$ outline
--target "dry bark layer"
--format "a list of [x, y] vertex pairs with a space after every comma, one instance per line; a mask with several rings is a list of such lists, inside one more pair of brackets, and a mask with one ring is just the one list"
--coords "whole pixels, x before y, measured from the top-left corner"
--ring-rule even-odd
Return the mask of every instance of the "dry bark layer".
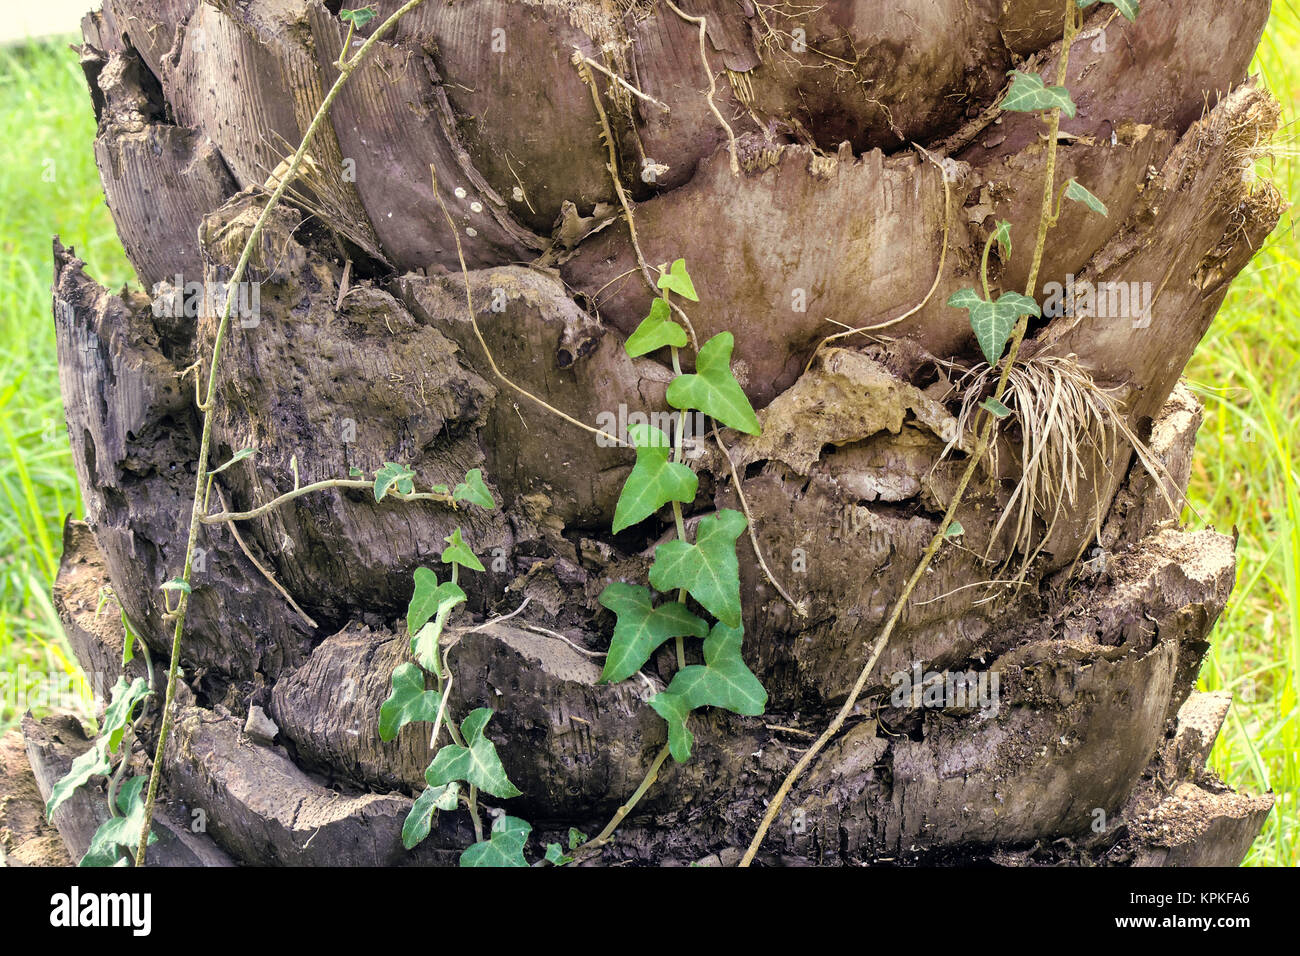
[[[746, 657], [770, 693], [766, 718], [697, 715], [694, 761], [668, 767], [609, 857], [651, 862], [721, 859], [750, 836], [768, 795], [853, 684], [868, 644], [935, 530], [967, 451], [951, 379], [979, 361], [965, 313], [942, 306], [951, 290], [977, 284], [978, 256], [994, 220], [1016, 223], [1015, 254], [992, 265], [1000, 289], [1022, 285], [1045, 152], [1034, 120], [993, 112], [1007, 68], [1053, 69], [1053, 3], [892, 1], [875, 16], [844, 2], [808, 10], [710, 0], [682, 6], [707, 18], [706, 52], [735, 144], [707, 106], [697, 29], [657, 3], [429, 3], [397, 30], [342, 94], [287, 205], [272, 215], [247, 277], [259, 283], [260, 314], [231, 328], [217, 382], [213, 461], [257, 447], [215, 482], [230, 510], [252, 509], [301, 484], [404, 461], [426, 487], [483, 467], [498, 510], [377, 502], [366, 491], [324, 491], [246, 523], [204, 526], [182, 661], [188, 680], [164, 770], [170, 799], [209, 811], [214, 839], [236, 860], [297, 863], [449, 862], [469, 838], [464, 814], [447, 814], [419, 854], [402, 854], [397, 832], [430, 756], [420, 727], [381, 745], [375, 721], [393, 667], [410, 656], [399, 627], [415, 567], [434, 564], [444, 536], [459, 525], [488, 568], [472, 580], [466, 618], [447, 634], [455, 713], [486, 704], [507, 770], [526, 795], [507, 805], [545, 833], [596, 829], [637, 784], [665, 731], [644, 701], [673, 671], [665, 655], [616, 688], [596, 683], [613, 620], [595, 601], [610, 580], [643, 581], [666, 516], [614, 537], [607, 529], [632, 458], [542, 409], [493, 374], [464, 301], [502, 371], [579, 422], [665, 411], [666, 355], [628, 360], [622, 344], [650, 301], [612, 182], [591, 91], [570, 59], [575, 50], [655, 99], [644, 99], [592, 72], [649, 262], [685, 256], [703, 300], [690, 314], [700, 337], [736, 332], [735, 371], [762, 416], [764, 435], [699, 445], [687, 525], [746, 496], [760, 549], [803, 613], [785, 603], [741, 542]], [[1074, 508], [1032, 517], [1041, 552], [1014, 589], [992, 584], [1025, 547], [998, 518], [1015, 500], [1023, 434], [1009, 426], [1000, 467], [980, 475], [960, 517], [965, 530], [921, 584], [854, 720], [794, 792], [766, 845], [766, 862], [1237, 862], [1271, 801], [1233, 795], [1208, 775], [1183, 726], [1215, 724], [1188, 693], [1234, 576], [1230, 540], [1179, 530], [1158, 501], [1185, 488], [1200, 410], [1176, 379], [1236, 274], [1278, 219], [1277, 193], [1244, 177], [1278, 121], [1268, 94], [1241, 82], [1268, 11], [1265, 0], [1225, 5], [1149, 0], [1137, 25], [1093, 9], [1070, 55], [1078, 118], [1065, 126], [1061, 176], [1077, 176], [1110, 205], [1108, 219], [1067, 207], [1042, 278], [1153, 282], [1161, 293], [1151, 325], [1075, 312], [1035, 325], [1024, 354], [1038, 370], [1063, 361], [1108, 389], [1164, 468], [1159, 480], [1132, 463], [1129, 447], [1087, 465]], [[147, 644], [166, 654], [170, 630], [160, 590], [182, 561], [199, 426], [188, 368], [211, 352], [216, 316], [176, 314], [188, 282], [226, 280], [266, 195], [260, 185], [297, 141], [331, 80], [342, 31], [319, 1], [110, 0], [87, 24], [83, 59], [101, 126], [95, 151], [122, 239], [150, 293], [108, 294], [56, 246], [55, 315], [63, 390], [88, 527], [69, 525], [57, 604], [87, 670], [114, 670], [114, 624], [89, 620], [90, 590], [108, 581]], [[892, 677], [913, 667], [999, 674], [997, 713], [891, 702]], [[826, 334], [888, 320], [921, 302], [910, 318], [813, 354]], [[264, 708], [277, 726], [255, 741], [242, 731], [251, 707]], [[430, 164], [450, 209], [450, 224], [434, 198]], [[797, 27], [812, 52], [790, 47]]]
[[[1001, 676], [998, 712], [885, 705], [870, 719], [856, 723], [817, 763], [770, 837], [768, 862], [822, 863], [872, 860], [970, 862], [1236, 863], [1245, 852], [1272, 799], [1236, 796], [1203, 769], [1226, 709], [1185, 695], [1235, 575], [1230, 541], [1218, 535], [1157, 529], [1130, 515], [1130, 541], [1112, 540], [1119, 552], [1109, 565], [1050, 596], [1031, 623], [1008, 635], [1009, 648], [951, 664]], [[270, 692], [200, 704], [183, 690], [177, 737], [167, 765], [169, 791], [184, 810], [202, 809], [214, 821], [211, 833], [232, 855], [255, 862], [347, 864], [450, 861], [468, 838], [465, 821], [449, 814], [421, 853], [409, 857], [400, 850], [399, 829], [430, 756], [423, 729], [408, 726], [391, 745], [378, 742], [377, 716], [392, 668], [409, 657], [406, 638], [386, 628], [348, 626], [319, 645], [302, 666], [280, 678]], [[459, 679], [451, 705], [457, 713], [482, 705], [495, 708], [494, 734], [511, 777], [526, 793], [509, 807], [529, 817], [543, 834], [598, 826], [664, 741], [663, 725], [642, 702], [661, 680], [600, 686], [598, 665], [563, 639], [511, 623], [448, 632], [444, 654]], [[612, 854], [618, 858], [660, 862], [701, 860], [743, 840], [776, 782], [797, 754], [804, 713], [773, 710], [760, 723], [714, 713], [693, 722], [698, 741], [692, 763], [670, 767]], [[71, 524], [58, 606], [85, 667], [120, 648], [120, 624], [93, 612], [105, 569], [90, 534]], [[1187, 461], [1198, 418], [1185, 391], [1161, 421], [1159, 451], [1173, 474]], [[254, 701], [274, 717], [273, 740], [250, 737], [240, 727]], [[1147, 475], [1136, 471], [1124, 495], [1141, 494]], [[1108, 822], [1099, 834], [1092, 828], [1100, 812]]]

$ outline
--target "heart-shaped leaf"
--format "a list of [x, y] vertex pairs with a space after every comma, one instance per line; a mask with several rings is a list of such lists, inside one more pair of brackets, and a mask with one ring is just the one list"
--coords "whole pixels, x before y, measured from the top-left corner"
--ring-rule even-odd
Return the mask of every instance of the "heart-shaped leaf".
[[697, 409], [727, 426], [750, 435], [758, 435], [761, 429], [751, 404], [731, 372], [730, 362], [735, 340], [730, 332], [722, 332], [712, 338], [701, 347], [696, 360], [696, 373], [680, 375], [671, 382], [666, 393], [669, 404], [680, 410]]
[[690, 712], [702, 706], [716, 706], [744, 716], [756, 716], [763, 713], [767, 700], [767, 694], [761, 683], [744, 662], [741, 653], [743, 630], [720, 623], [715, 625], [703, 648], [705, 665], [689, 665], [675, 674], [667, 689], [651, 699], [648, 703], [669, 723], [669, 745], [672, 756], [680, 763], [689, 759], [694, 737], [685, 724]]
[[629, 677], [646, 664], [653, 652], [667, 640], [680, 636], [707, 637], [708, 625], [678, 601], [670, 601], [653, 608], [650, 589], [621, 582], [611, 582], [600, 594], [598, 603], [616, 613], [617, 620], [609, 652], [600, 678], [601, 682], [619, 682]]
[[969, 309], [971, 325], [981, 349], [990, 365], [995, 365], [999, 360], [1019, 317], [1023, 315], [1041, 316], [1041, 309], [1033, 299], [1016, 292], [1004, 292], [995, 303], [982, 299], [972, 290], [964, 288], [949, 298], [947, 305]]
[[488, 510], [493, 510], [497, 505], [483, 479], [481, 468], [468, 471], [463, 482], [458, 484], [452, 493], [453, 500], [460, 502], [468, 502]]
[[465, 592], [457, 585], [449, 581], [439, 585], [435, 571], [421, 566], [414, 571], [414, 591], [408, 607], [406, 621], [409, 635], [415, 635], [438, 611], [443, 604], [450, 600], [458, 603], [466, 600]]
[[489, 839], [473, 844], [462, 853], [459, 862], [460, 867], [525, 867], [529, 865], [523, 854], [532, 826], [518, 817], [501, 816], [494, 821]]
[[1065, 196], [1072, 200], [1083, 204], [1093, 211], [1108, 217], [1108, 210], [1105, 204], [1089, 190], [1071, 178], [1067, 184]]
[[[123, 865], [120, 855], [122, 849], [133, 850], [137, 845], [145, 820], [145, 803], [142, 792], [149, 776], [140, 775], [132, 778], [122, 785], [117, 795], [117, 806], [122, 815], [112, 817], [99, 826], [78, 866], [85, 867], [110, 867]], [[158, 837], [151, 831], [147, 843], [154, 844]]]
[[485, 727], [494, 712], [487, 708], [478, 708], [470, 713], [461, 724], [461, 733], [466, 745], [447, 744], [440, 749], [424, 775], [429, 786], [439, 786], [458, 780], [463, 781], [501, 799], [519, 796], [521, 792], [510, 782], [493, 744], [484, 734]]
[[402, 841], [405, 849], [411, 850], [426, 838], [430, 832], [435, 810], [455, 810], [459, 791], [459, 784], [454, 782], [440, 787], [429, 787], [416, 799], [403, 824], [402, 831]]
[[694, 545], [677, 539], [658, 546], [649, 574], [651, 585], [662, 593], [684, 587], [706, 610], [731, 627], [741, 627], [741, 609], [736, 541], [747, 525], [747, 520], [741, 512], [724, 508], [716, 514], [700, 520]]
[[414, 490], [414, 471], [402, 464], [391, 462], [385, 462], [375, 475], [374, 490], [374, 497], [377, 502], [382, 500], [394, 487], [399, 494], [411, 494]]
[[664, 298], [656, 298], [652, 303], [649, 314], [638, 326], [625, 342], [624, 347], [629, 357], [637, 357], [649, 353], [666, 346], [681, 348], [686, 346], [689, 340], [685, 329], [672, 319], [669, 303]]
[[1000, 105], [1002, 110], [1024, 112], [1037, 112], [1060, 108], [1063, 115], [1072, 118], [1076, 115], [1076, 107], [1066, 87], [1062, 86], [1046, 86], [1040, 75], [1013, 70], [1008, 73], [1013, 77], [1011, 86], [1006, 96]]
[[394, 670], [391, 679], [392, 692], [380, 707], [379, 726], [380, 739], [385, 742], [393, 740], [402, 727], [411, 722], [435, 722], [442, 695], [437, 690], [425, 690], [425, 672], [414, 664], [403, 663]]
[[549, 843], [545, 849], [545, 860], [552, 865], [557, 866], [562, 866], [572, 862], [574, 858], [565, 854], [559, 843]]
[[683, 464], [669, 461], [670, 448], [668, 439], [663, 431], [655, 427], [639, 423], [628, 426], [628, 433], [636, 447], [636, 463], [623, 488], [617, 503], [612, 529], [615, 534], [638, 523], [653, 514], [661, 507], [671, 501], [689, 503], [695, 499], [699, 479], [690, 468]]
[[111, 692], [111, 702], [106, 709], [100, 731], [100, 737], [108, 740], [108, 752], [116, 753], [124, 735], [127, 724], [131, 721], [132, 712], [138, 703], [151, 692], [144, 678], [137, 677], [128, 685], [124, 677], [120, 677]]
[[441, 554], [441, 560], [445, 563], [460, 565], [474, 571], [483, 572], [485, 568], [463, 539], [461, 530], [458, 526], [451, 534], [444, 539], [448, 546]]
[[1003, 220], [997, 222], [994, 234], [995, 239], [999, 247], [1003, 259], [1008, 259], [1012, 251], [1011, 229], [1009, 221]]
[[107, 754], [108, 739], [102, 735], [89, 749], [74, 759], [67, 774], [53, 785], [46, 806], [47, 819], [51, 819], [53, 812], [79, 788], [93, 777], [110, 774], [113, 768]]
[[352, 23], [357, 29], [361, 29], [378, 15], [376, 10], [372, 5], [356, 9], [340, 9], [339, 18], [344, 22]]
[[660, 275], [658, 282], [658, 288], [668, 290], [694, 302], [698, 303], [699, 299], [690, 276], [687, 271], [684, 259], [679, 258], [673, 262], [668, 272]]

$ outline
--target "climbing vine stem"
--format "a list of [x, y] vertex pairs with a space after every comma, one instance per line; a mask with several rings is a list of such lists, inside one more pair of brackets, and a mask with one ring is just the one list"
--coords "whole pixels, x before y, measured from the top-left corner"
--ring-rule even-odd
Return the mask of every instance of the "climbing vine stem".
[[[144, 805], [144, 818], [135, 855], [135, 865], [144, 865], [166, 745], [174, 723], [174, 705], [181, 647], [190, 594], [189, 585], [199, 530], [203, 520], [205, 493], [221, 350], [229, 328], [234, 296], [226, 296], [214, 341], [205, 397], [199, 406], [203, 421], [196, 468], [195, 487], [181, 580], [184, 584], [174, 613], [175, 619], [162, 718]], [[335, 99], [350, 76], [366, 59], [378, 41], [402, 18], [423, 4], [426, 0], [409, 0], [376, 28], [352, 57], [346, 58], [346, 45], [336, 64], [339, 74], [321, 102], [285, 172], [278, 180], [244, 245], [229, 283], [232, 288], [242, 281], [253, 253], [271, 213], [302, 166], [314, 136], [326, 118]]]
[[[770, 802], [750, 843], [739, 864], [742, 868], [750, 865], [790, 791], [821, 751], [837, 734], [853, 711], [916, 586], [929, 567], [946, 537], [968, 487], [981, 464], [995, 435], [998, 419], [985, 409], [976, 445], [960, 478], [941, 522], [892, 608], [846, 700], [827, 727], [788, 773]], [[1053, 203], [1061, 110], [1059, 106], [1051, 110], [1049, 116], [1042, 205], [1035, 244], [1025, 294], [1032, 297], [1042, 262], [1048, 233], [1055, 221]], [[1064, 86], [1067, 74], [1070, 48], [1080, 26], [1076, 0], [1065, 0], [1063, 41], [1057, 67], [1057, 86]], [[1018, 317], [994, 395], [994, 401], [1000, 401], [1007, 387], [1009, 376], [1028, 328], [1028, 313]]]

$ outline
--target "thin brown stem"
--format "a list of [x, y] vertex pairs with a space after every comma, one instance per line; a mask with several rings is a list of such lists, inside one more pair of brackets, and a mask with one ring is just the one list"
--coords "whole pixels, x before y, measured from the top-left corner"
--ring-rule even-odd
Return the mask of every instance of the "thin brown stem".
[[[745, 867], [750, 865], [790, 791], [821, 751], [837, 734], [853, 711], [877, 662], [910, 600], [913, 590], [930, 565], [943, 541], [975, 473], [982, 463], [997, 430], [997, 418], [986, 411], [977, 444], [959, 481], [940, 524], [895, 603], [848, 697], [829, 725], [786, 776], [769, 804], [757, 830], [739, 865]], [[1060, 118], [1060, 108], [1052, 110], [1049, 121], [1049, 136], [1040, 219], [1026, 295], [1033, 297], [1051, 223]], [[1058, 68], [1058, 84], [1064, 86], [1071, 44], [1078, 30], [1076, 0], [1066, 0], [1062, 50]], [[998, 401], [1004, 394], [1009, 376], [1028, 326], [1026, 314], [1018, 321], [994, 397]]]
[[[223, 511], [202, 516], [199, 521], [204, 524], [218, 524], [226, 522], [244, 521], [263, 516], [291, 500], [319, 491], [332, 488], [353, 489], [373, 489], [375, 482], [371, 480], [351, 479], [328, 479], [295, 488], [252, 510], [240, 512]], [[406, 493], [390, 490], [384, 497], [404, 501], [434, 501], [454, 507], [456, 503], [452, 495], [433, 492], [418, 492]]]
[[[352, 73], [365, 59], [378, 41], [397, 21], [422, 4], [425, 0], [409, 0], [375, 30], [351, 59], [340, 58], [339, 74], [320, 104], [284, 174], [278, 181], [246, 241], [229, 283], [232, 288], [243, 280], [250, 260], [270, 216], [301, 167], [313, 137], [324, 121], [336, 97]], [[229, 328], [234, 295], [226, 297], [214, 342], [205, 399], [200, 404], [203, 418], [186, 549], [181, 579], [188, 584], [191, 579], [199, 529], [202, 522], [219, 366], [222, 347]], [[158, 741], [145, 799], [144, 816], [135, 856], [135, 866], [144, 864], [166, 747], [174, 722], [174, 702], [189, 593], [182, 590], [176, 612], [167, 684]]]

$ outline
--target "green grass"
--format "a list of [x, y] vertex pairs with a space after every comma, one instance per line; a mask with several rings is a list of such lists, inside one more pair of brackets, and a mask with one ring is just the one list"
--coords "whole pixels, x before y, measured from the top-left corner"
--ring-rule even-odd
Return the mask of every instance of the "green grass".
[[58, 232], [65, 244], [74, 246], [100, 280], [117, 284], [136, 278], [120, 247], [101, 192], [93, 158], [94, 120], [76, 55], [63, 44], [0, 49], [0, 277], [0, 674], [5, 678], [0, 696], [0, 730], [19, 719], [29, 691], [47, 685], [41, 674], [66, 680], [77, 673], [48, 593], [61, 554], [61, 523], [68, 512], [80, 514], [81, 504], [67, 439], [59, 390], [51, 312], [52, 234]]
[[[1205, 422], [1199, 435], [1189, 498], [1204, 520], [1224, 531], [1238, 528], [1238, 585], [1211, 638], [1212, 648], [1200, 676], [1200, 689], [1232, 691], [1233, 709], [1210, 764], [1232, 786], [1255, 791], [1275, 790], [1278, 803], [1246, 863], [1289, 867], [1297, 864], [1297, 794], [1300, 787], [1300, 732], [1296, 680], [1300, 667], [1300, 452], [1295, 427], [1300, 415], [1300, 246], [1291, 212], [1237, 281], [1186, 373], [1206, 407]], [[1259, 165], [1291, 204], [1300, 201], [1294, 155], [1295, 125], [1300, 97], [1300, 14], [1289, 0], [1277, 2], [1254, 68], [1282, 104], [1284, 129], [1275, 142], [1275, 157]]]
[[[1234, 708], [1211, 763], [1233, 787], [1276, 791], [1279, 803], [1246, 862], [1256, 865], [1295, 865], [1300, 740], [1295, 679], [1300, 669], [1300, 483], [1294, 435], [1300, 402], [1300, 252], [1289, 215], [1236, 285], [1187, 372], [1207, 407], [1189, 495], [1197, 512], [1216, 528], [1240, 530], [1238, 586], [1215, 632], [1201, 679], [1201, 689], [1229, 689], [1235, 696]], [[93, 275], [109, 286], [135, 280], [104, 205], [92, 157], [93, 119], [75, 55], [62, 44], [0, 51], [0, 378], [0, 675], [31, 684], [33, 674], [75, 674], [48, 592], [58, 562], [62, 517], [81, 510], [63, 423], [50, 315], [51, 233], [77, 248]], [[1279, 0], [1255, 66], [1282, 103], [1285, 123], [1294, 123], [1300, 88], [1300, 16], [1288, 0]], [[1299, 201], [1289, 126], [1279, 139], [1278, 158], [1260, 165], [1290, 200]], [[11, 691], [0, 699], [0, 730], [21, 716]]]

